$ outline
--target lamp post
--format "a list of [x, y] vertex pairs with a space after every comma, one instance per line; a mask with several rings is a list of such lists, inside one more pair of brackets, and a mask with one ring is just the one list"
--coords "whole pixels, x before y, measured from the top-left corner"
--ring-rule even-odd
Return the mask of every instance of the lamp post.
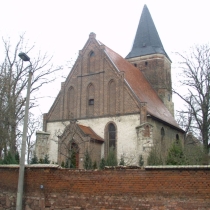
[[24, 180], [25, 162], [26, 144], [27, 133], [28, 127], [28, 117], [29, 109], [30, 91], [31, 86], [32, 70], [32, 65], [30, 61], [30, 57], [28, 57], [25, 53], [21, 52], [18, 56], [24, 61], [26, 62], [30, 62], [30, 64], [28, 67], [30, 68], [29, 73], [27, 91], [26, 100], [25, 111], [24, 122], [22, 138], [21, 156], [20, 161], [19, 171], [18, 186], [17, 196], [16, 203], [16, 210], [22, 210], [23, 191], [24, 184]]

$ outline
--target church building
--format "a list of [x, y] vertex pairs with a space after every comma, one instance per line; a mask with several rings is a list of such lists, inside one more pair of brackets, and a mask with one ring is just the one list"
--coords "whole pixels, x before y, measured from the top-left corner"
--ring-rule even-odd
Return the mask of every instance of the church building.
[[142, 156], [146, 165], [149, 150], [153, 147], [158, 147], [163, 156], [173, 141], [178, 140], [183, 140], [184, 132], [179, 126], [174, 118], [174, 106], [172, 100], [171, 60], [165, 51], [147, 6], [145, 5], [142, 12], [132, 48], [128, 55], [124, 58], [97, 39], [95, 33], [90, 33], [89, 37], [82, 50], [79, 51], [78, 57], [65, 82], [61, 83], [61, 89], [48, 113], [44, 114], [43, 121], [43, 131], [37, 132], [36, 153], [39, 158], [43, 158], [48, 153], [51, 161], [56, 162], [61, 165], [69, 160], [73, 154], [75, 158], [75, 167], [82, 168], [85, 156], [85, 151], [89, 153], [93, 162], [99, 163], [102, 157], [107, 158], [110, 150], [114, 151], [119, 162], [120, 158], [123, 157], [126, 165], [138, 165], [139, 157]]

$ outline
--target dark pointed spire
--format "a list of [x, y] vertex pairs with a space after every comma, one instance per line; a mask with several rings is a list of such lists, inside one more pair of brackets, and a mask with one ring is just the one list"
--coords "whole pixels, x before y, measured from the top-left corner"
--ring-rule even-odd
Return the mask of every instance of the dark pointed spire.
[[131, 52], [126, 56], [127, 59], [130, 58], [153, 54], [164, 54], [170, 61], [170, 59], [164, 49], [156, 28], [149, 11], [146, 5], [144, 5], [144, 6], [139, 23], [135, 38]]

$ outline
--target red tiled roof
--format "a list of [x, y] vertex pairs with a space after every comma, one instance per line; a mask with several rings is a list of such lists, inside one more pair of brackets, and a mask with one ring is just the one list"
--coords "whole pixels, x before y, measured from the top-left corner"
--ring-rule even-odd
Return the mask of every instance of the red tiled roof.
[[80, 128], [84, 133], [84, 134], [88, 135], [93, 139], [103, 142], [105, 141], [99, 136], [89, 127], [79, 124], [78, 125]]
[[109, 57], [110, 59], [120, 72], [121, 71], [125, 73], [124, 77], [126, 82], [127, 82], [131, 89], [139, 100], [141, 102], [146, 102], [147, 104], [147, 110], [149, 114], [178, 128], [181, 129], [177, 123], [172, 115], [161, 100], [155, 91], [151, 86], [144, 76], [142, 72], [137, 68], [131, 64], [126, 60], [116, 53], [109, 48], [105, 46], [105, 51]]

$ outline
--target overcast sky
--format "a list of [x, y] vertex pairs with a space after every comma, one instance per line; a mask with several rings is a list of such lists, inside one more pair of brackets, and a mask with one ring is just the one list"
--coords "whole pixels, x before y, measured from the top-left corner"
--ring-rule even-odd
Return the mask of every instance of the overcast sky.
[[[57, 65], [64, 65], [76, 55], [80, 49], [82, 49], [89, 36], [90, 32], [96, 33], [96, 38], [116, 52], [125, 57], [131, 49], [134, 38], [140, 17], [144, 4], [148, 4], [147, 5], [157, 29], [162, 42], [165, 49], [173, 63], [173, 76], [172, 80], [176, 80], [176, 68], [174, 68], [177, 61], [173, 52], [182, 52], [189, 49], [189, 47], [195, 44], [209, 43], [210, 31], [210, 11], [209, 13], [210, 4], [210, 0], [157, 0], [76, 0], [20, 0], [0, 0], [0, 36], [6, 38], [10, 37], [11, 41], [15, 43], [19, 35], [25, 33], [25, 37], [31, 44], [36, 43], [36, 51], [46, 52], [50, 55], [54, 55], [53, 62]], [[40, 100], [39, 110], [40, 114], [48, 111], [53, 101], [45, 102]], [[60, 88], [60, 83], [54, 89], [54, 96], [55, 98]], [[70, 69], [65, 68], [66, 75]], [[28, 56], [33, 57], [35, 54]]]

